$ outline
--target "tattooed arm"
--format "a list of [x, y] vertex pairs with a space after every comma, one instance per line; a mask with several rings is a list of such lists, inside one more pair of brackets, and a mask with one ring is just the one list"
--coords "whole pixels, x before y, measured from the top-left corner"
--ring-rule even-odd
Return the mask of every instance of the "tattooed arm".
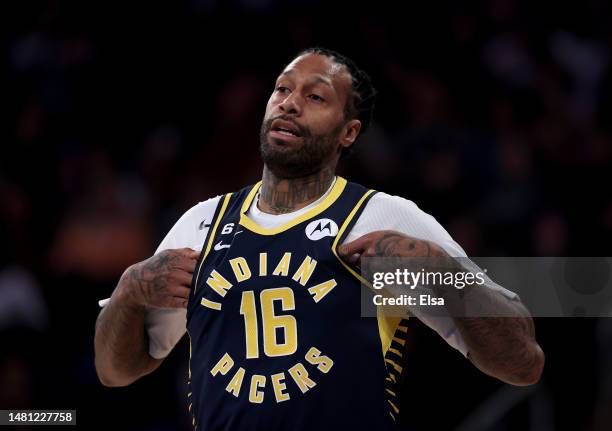
[[482, 286], [476, 286], [466, 293], [464, 300], [485, 303], [497, 314], [503, 314], [505, 317], [458, 317], [453, 318], [469, 349], [468, 356], [475, 366], [485, 373], [513, 385], [522, 386], [534, 384], [539, 381], [545, 361], [543, 352], [535, 338], [535, 330], [533, 321], [527, 310], [519, 300], [510, 300], [499, 293]]
[[[520, 300], [510, 300], [498, 292], [484, 286], [475, 285], [460, 295], [448, 289], [436, 292], [445, 299], [445, 305], [453, 316], [460, 315], [452, 310], [470, 304], [475, 304], [483, 310], [484, 315], [505, 317], [452, 317], [469, 349], [468, 356], [474, 365], [485, 373], [512, 385], [528, 385], [536, 383], [540, 378], [544, 364], [544, 354], [536, 340], [533, 320]], [[448, 258], [448, 262], [454, 262], [442, 248], [431, 242], [413, 238], [395, 231], [376, 231], [363, 236], [352, 242], [340, 247], [339, 252], [350, 264], [356, 264], [361, 257], [437, 257]], [[464, 269], [455, 263], [457, 269]]]
[[153, 371], [161, 364], [162, 360], [151, 357], [148, 352], [148, 340], [144, 326], [145, 311], [148, 307], [185, 308], [189, 295], [189, 287], [199, 252], [189, 249], [165, 250], [144, 261], [131, 266], [125, 271], [113, 293], [107, 306], [102, 309], [96, 323], [95, 334], [95, 367], [100, 380], [105, 386], [127, 386], [139, 378]]

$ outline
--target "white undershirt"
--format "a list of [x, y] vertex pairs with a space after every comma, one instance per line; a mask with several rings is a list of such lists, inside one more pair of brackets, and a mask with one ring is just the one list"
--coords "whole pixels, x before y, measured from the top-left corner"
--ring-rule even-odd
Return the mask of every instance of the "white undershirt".
[[[395, 230], [416, 238], [431, 241], [439, 245], [452, 257], [466, 257], [465, 252], [450, 236], [444, 228], [430, 215], [422, 211], [411, 201], [398, 196], [392, 196], [378, 191], [368, 202], [362, 213], [345, 239], [344, 243], [350, 242], [372, 231], [385, 230]], [[156, 253], [168, 249], [189, 247], [195, 250], [201, 250], [208, 231], [208, 227], [201, 227], [211, 222], [221, 195], [199, 203], [187, 211], [172, 228], [157, 249]], [[145, 325], [150, 339], [149, 354], [155, 358], [165, 358], [186, 331], [186, 309], [149, 309], [146, 314]], [[331, 191], [333, 183], [325, 194], [314, 202], [299, 210], [289, 213], [277, 215], [265, 213], [257, 207], [258, 199], [254, 199], [247, 213], [248, 217], [262, 227], [271, 228], [280, 226], [301, 215], [318, 205]], [[431, 316], [419, 316], [420, 320], [433, 329], [453, 347], [467, 356], [467, 347], [451, 317]], [[516, 298], [515, 294], [492, 282], [489, 287], [500, 292], [509, 298]], [[99, 303], [104, 306], [107, 299]]]

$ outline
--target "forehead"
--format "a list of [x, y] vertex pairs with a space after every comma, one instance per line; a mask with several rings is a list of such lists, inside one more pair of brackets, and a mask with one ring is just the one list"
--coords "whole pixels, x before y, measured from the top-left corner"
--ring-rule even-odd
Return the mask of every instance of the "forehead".
[[326, 82], [340, 93], [347, 93], [351, 85], [351, 80], [350, 73], [344, 65], [337, 63], [327, 56], [310, 53], [297, 57], [281, 72], [280, 76], [298, 77], [303, 80], [322, 81]]

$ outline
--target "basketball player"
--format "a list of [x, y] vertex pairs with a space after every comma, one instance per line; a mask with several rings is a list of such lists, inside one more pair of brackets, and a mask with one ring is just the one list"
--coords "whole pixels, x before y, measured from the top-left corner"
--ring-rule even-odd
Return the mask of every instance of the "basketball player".
[[[360, 318], [360, 283], [355, 268], [361, 256], [466, 256], [463, 250], [435, 220], [410, 201], [371, 190], [334, 175], [338, 161], [370, 123], [375, 92], [368, 76], [347, 58], [333, 51], [317, 48], [302, 52], [279, 74], [261, 126], [260, 144], [264, 167], [262, 181], [241, 190], [204, 201], [187, 211], [166, 236], [154, 256], [127, 269], [97, 320], [95, 341], [96, 367], [101, 382], [108, 386], [125, 386], [156, 369], [186, 331], [190, 339], [189, 407], [196, 430], [391, 430], [399, 418], [399, 393], [407, 328], [404, 318]], [[517, 295], [492, 283], [469, 293], [510, 318], [460, 318], [423, 316], [423, 320], [484, 372], [516, 386], [538, 382], [545, 358], [535, 339], [533, 322]]]

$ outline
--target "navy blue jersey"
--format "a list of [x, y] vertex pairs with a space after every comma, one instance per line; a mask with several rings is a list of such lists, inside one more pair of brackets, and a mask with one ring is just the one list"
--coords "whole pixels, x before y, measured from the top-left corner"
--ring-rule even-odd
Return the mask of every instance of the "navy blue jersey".
[[337, 249], [375, 192], [338, 177], [329, 195], [314, 208], [282, 226], [269, 229], [260, 226], [245, 215], [262, 183], [223, 196], [219, 203], [194, 274], [187, 315], [187, 329], [190, 340], [189, 397], [194, 427], [201, 431], [234, 430], [392, 430], [399, 414], [398, 390], [402, 374], [402, 357], [406, 342], [406, 322], [398, 318], [360, 318], [360, 276], [338, 257]]

